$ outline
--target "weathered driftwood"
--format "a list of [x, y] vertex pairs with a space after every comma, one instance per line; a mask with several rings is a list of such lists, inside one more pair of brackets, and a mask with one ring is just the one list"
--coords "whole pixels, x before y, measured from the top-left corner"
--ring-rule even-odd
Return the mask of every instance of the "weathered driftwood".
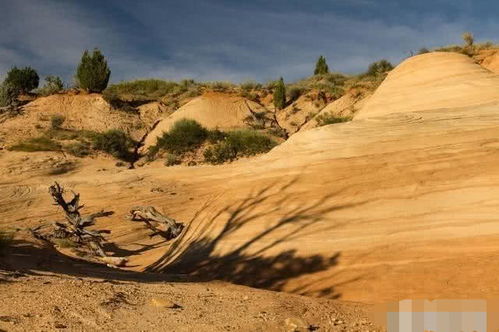
[[95, 224], [95, 218], [112, 215], [114, 213], [102, 211], [82, 217], [79, 212], [84, 206], [79, 204], [80, 199], [80, 195], [73, 192], [73, 197], [70, 201], [66, 201], [63, 195], [65, 190], [56, 181], [55, 184], [49, 187], [49, 192], [53, 199], [56, 205], [60, 206], [65, 213], [67, 223], [55, 222], [54, 225], [54, 231], [51, 237], [58, 238], [71, 238], [77, 243], [87, 245], [97, 256], [106, 257], [102, 244], [105, 240], [102, 234], [109, 234], [110, 232], [106, 230], [96, 231], [89, 230], [85, 228]]
[[[165, 216], [159, 212], [152, 206], [136, 206], [131, 209], [127, 219], [134, 221], [144, 222], [146, 226], [154, 232], [151, 236], [160, 235], [169, 240], [178, 237], [182, 231], [184, 227], [183, 223], [178, 223], [175, 219]], [[166, 226], [166, 230], [160, 228], [160, 224]]]

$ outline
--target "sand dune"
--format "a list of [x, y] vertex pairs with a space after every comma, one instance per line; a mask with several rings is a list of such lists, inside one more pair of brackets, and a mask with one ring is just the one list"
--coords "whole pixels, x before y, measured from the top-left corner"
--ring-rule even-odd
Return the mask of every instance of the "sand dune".
[[405, 61], [392, 71], [359, 113], [356, 115], [356, 119], [362, 119], [368, 117], [379, 116], [399, 112], [406, 112], [446, 108], [450, 109], [460, 107], [482, 105], [499, 101], [499, 77], [495, 74], [474, 63], [472, 59], [464, 55], [455, 53], [429, 53], [413, 57]]
[[254, 112], [259, 112], [266, 111], [263, 107], [242, 97], [212, 92], [203, 95], [192, 100], [183, 106], [171, 115], [160, 122], [154, 130], [150, 133], [145, 141], [144, 149], [155, 144], [158, 136], [169, 129], [176, 121], [185, 118], [195, 120], [204, 126], [211, 129], [217, 128], [222, 129], [230, 129], [246, 127], [245, 119]]

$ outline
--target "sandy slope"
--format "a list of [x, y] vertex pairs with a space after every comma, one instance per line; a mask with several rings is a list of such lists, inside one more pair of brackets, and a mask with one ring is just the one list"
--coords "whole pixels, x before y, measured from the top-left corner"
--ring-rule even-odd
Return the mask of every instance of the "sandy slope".
[[61, 115], [65, 117], [64, 127], [70, 129], [81, 129], [92, 130], [101, 132], [111, 129], [120, 129], [129, 133], [136, 138], [141, 137], [145, 132], [144, 126], [138, 126], [140, 123], [139, 117], [133, 114], [112, 110], [108, 103], [98, 94], [84, 94], [78, 95], [62, 94], [39, 98], [23, 107], [22, 115], [8, 119], [0, 124], [0, 146], [7, 145], [11, 145], [30, 137], [35, 137], [41, 135], [42, 131], [50, 128], [50, 120], [53, 115]]
[[[109, 160], [82, 160], [65, 174], [50, 175], [51, 166], [40, 161], [50, 157], [44, 154], [25, 154], [0, 151], [0, 213], [3, 227], [24, 227], [56, 219], [60, 214], [51, 204], [46, 189], [54, 179], [81, 193], [88, 212], [105, 208], [115, 210], [114, 216], [99, 220], [97, 228], [112, 230], [108, 252], [130, 257], [129, 269], [183, 275], [206, 281], [218, 279], [240, 284], [298, 294], [374, 303], [410, 298], [497, 298], [499, 291], [497, 280], [499, 269], [492, 263], [499, 252], [498, 196], [499, 192], [499, 103], [494, 102], [499, 95], [499, 78], [459, 55], [438, 53], [411, 58], [394, 71], [352, 122], [323, 127], [298, 133], [266, 155], [252, 160], [242, 160], [229, 165], [165, 168], [153, 164], [134, 170], [114, 168]], [[125, 216], [132, 205], [153, 205], [188, 225], [183, 237], [172, 243], [153, 236], [140, 225], [126, 221]], [[45, 168], [30, 167], [18, 172], [16, 165], [41, 163]], [[433, 79], [425, 79], [420, 72], [433, 75]]]
[[474, 63], [472, 59], [464, 55], [455, 53], [440, 53], [436, 52], [415, 56], [405, 61], [392, 71], [363, 108], [357, 115], [358, 119], [395, 113], [444, 108], [452, 108], [487, 104], [499, 101], [499, 91], [497, 87], [499, 83], [499, 77], [495, 74]]
[[148, 136], [145, 142], [144, 149], [155, 144], [158, 136], [161, 136], [164, 131], [168, 131], [171, 126], [178, 120], [185, 118], [195, 120], [204, 126], [211, 129], [217, 128], [222, 129], [230, 129], [246, 127], [245, 119], [253, 113], [250, 112], [261, 112], [266, 110], [263, 107], [242, 97], [229, 95], [222, 93], [210, 92], [203, 95], [192, 100], [180, 108], [171, 115], [161, 121], [153, 131]]

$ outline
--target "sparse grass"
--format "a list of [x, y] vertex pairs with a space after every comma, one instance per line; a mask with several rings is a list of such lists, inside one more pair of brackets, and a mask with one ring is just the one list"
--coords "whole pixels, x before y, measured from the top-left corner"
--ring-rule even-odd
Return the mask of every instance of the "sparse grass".
[[318, 127], [332, 124], [339, 123], [347, 122], [352, 120], [352, 117], [348, 116], [339, 116], [333, 115], [329, 113], [324, 113], [316, 117], [317, 125], [320, 126]]
[[70, 154], [77, 157], [83, 157], [87, 156], [91, 154], [91, 147], [89, 143], [87, 142], [76, 142], [64, 146], [64, 151], [65, 151]]
[[122, 82], [110, 85], [103, 93], [105, 98], [119, 98], [126, 101], [145, 101], [145, 102], [158, 100], [162, 97], [175, 91], [179, 92], [183, 89], [186, 89], [185, 85], [180, 84], [172, 81], [167, 81], [155, 79], [149, 79], [145, 80], [138, 80], [126, 82]]
[[45, 136], [39, 136], [41, 137], [32, 138], [25, 141], [12, 146], [9, 149], [13, 151], [36, 152], [39, 151], [61, 151], [61, 145], [50, 138]]
[[249, 156], [267, 152], [278, 144], [269, 137], [254, 130], [238, 130], [236, 131], [228, 132], [226, 137], [224, 140], [217, 143], [205, 150], [204, 156], [206, 161], [213, 164], [218, 164], [234, 160], [240, 157]]

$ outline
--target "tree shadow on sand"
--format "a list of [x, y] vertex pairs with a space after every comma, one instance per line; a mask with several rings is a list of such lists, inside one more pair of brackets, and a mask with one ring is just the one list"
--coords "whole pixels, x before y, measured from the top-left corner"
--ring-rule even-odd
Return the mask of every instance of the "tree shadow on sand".
[[[307, 241], [304, 237], [323, 232], [340, 226], [340, 223], [331, 223], [328, 219], [328, 224], [324, 226], [324, 216], [338, 210], [357, 205], [362, 203], [338, 205], [331, 202], [336, 193], [330, 194], [312, 202], [303, 202], [298, 206], [292, 207], [289, 203], [294, 195], [296, 203], [296, 195], [284, 194], [296, 181], [292, 181], [281, 187], [271, 185], [251, 194], [240, 202], [225, 207], [215, 212], [207, 223], [201, 216], [202, 212], [210, 208], [211, 202], [207, 202], [195, 215], [182, 234], [160, 259], [148, 267], [146, 271], [188, 275], [199, 281], [222, 280], [238, 284], [278, 291], [282, 290], [288, 280], [309, 274], [327, 270], [338, 264], [341, 253], [337, 252], [327, 256], [317, 255], [299, 256], [296, 249], [278, 249], [281, 244], [293, 242], [293, 247], [299, 248], [300, 244]], [[230, 238], [236, 233], [262, 222], [268, 225], [245, 240], [238, 240], [236, 247], [223, 254], [218, 253], [218, 245], [223, 242], [230, 243]], [[334, 285], [322, 289], [315, 294], [337, 299], [340, 295], [334, 292]], [[220, 221], [226, 213], [230, 216], [220, 226]], [[218, 231], [214, 236], [214, 228]]]

